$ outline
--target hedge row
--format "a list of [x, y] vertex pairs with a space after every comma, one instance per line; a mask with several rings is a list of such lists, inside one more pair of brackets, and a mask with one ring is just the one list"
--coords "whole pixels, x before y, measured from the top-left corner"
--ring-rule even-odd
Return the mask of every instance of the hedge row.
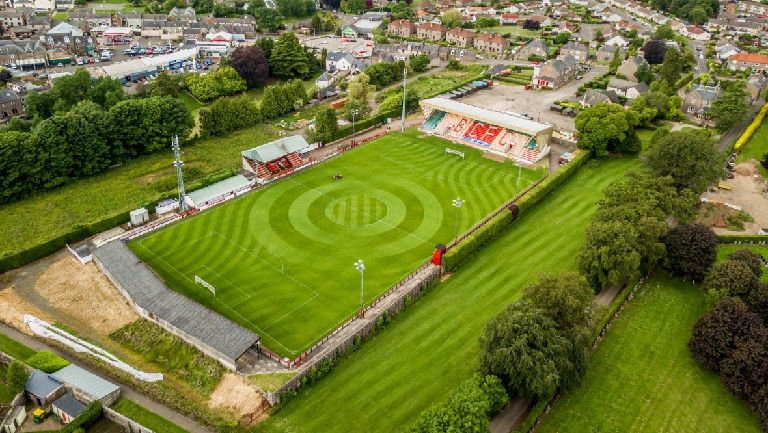
[[733, 149], [738, 152], [742, 146], [746, 144], [748, 140], [752, 137], [758, 128], [760, 126], [768, 111], [768, 103], [761, 108], [761, 109], [757, 115], [739, 138], [735, 143]]
[[685, 75], [681, 78], [675, 83], [675, 89], [679, 89], [684, 86], [691, 82], [693, 80], [694, 76], [693, 72], [692, 72]]
[[751, 243], [762, 244], [760, 243], [768, 244], [768, 235], [718, 235], [719, 243], [726, 244], [731, 244], [744, 243], [753, 244]]
[[[448, 251], [443, 258], [444, 267], [449, 271], [454, 271], [465, 261], [473, 255], [482, 247], [497, 237], [515, 220], [516, 216], [509, 212], [503, 212], [490, 220], [481, 228]], [[516, 204], [520, 213], [524, 212], [541, 201], [545, 197], [564, 183], [582, 166], [591, 158], [590, 152], [580, 152], [571, 162], [548, 177], [518, 200]]]
[[[128, 222], [130, 218], [127, 211], [103, 219], [90, 224], [80, 224], [73, 226], [70, 231], [54, 238], [18, 252], [4, 255], [0, 258], [0, 273], [23, 266], [33, 261], [52, 254], [61, 249], [67, 244], [80, 241], [117, 226]], [[232, 176], [232, 171], [214, 173], [198, 182], [192, 183], [190, 190], [204, 187]], [[168, 194], [163, 194], [144, 206], [149, 209], [154, 208], [158, 202], [168, 197]]]
[[29, 366], [47, 373], [53, 373], [69, 365], [70, 362], [48, 351], [40, 351], [25, 361]]

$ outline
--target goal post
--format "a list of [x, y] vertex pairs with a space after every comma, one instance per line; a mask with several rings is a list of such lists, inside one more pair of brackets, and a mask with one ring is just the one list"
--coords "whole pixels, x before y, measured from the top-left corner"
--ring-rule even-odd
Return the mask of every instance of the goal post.
[[201, 285], [208, 289], [214, 296], [215, 298], [216, 294], [216, 290], [214, 286], [204, 280], [200, 277], [196, 275], [195, 274], [194, 279], [194, 280], [196, 284]]
[[448, 155], [455, 155], [459, 157], [463, 160], [465, 157], [464, 152], [449, 148], [446, 147], [445, 150], [445, 154]]

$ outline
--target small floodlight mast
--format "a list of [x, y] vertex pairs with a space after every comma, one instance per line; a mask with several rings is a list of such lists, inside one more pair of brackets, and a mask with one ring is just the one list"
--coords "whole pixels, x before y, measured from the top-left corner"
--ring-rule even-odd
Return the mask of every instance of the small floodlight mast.
[[177, 179], [177, 184], [179, 196], [178, 200], [179, 204], [179, 212], [181, 213], [185, 212], [187, 208], [185, 200], [185, 191], [182, 172], [182, 167], [183, 163], [180, 156], [181, 153], [177, 134], [172, 137], [172, 147], [174, 152], [175, 158], [175, 164]]

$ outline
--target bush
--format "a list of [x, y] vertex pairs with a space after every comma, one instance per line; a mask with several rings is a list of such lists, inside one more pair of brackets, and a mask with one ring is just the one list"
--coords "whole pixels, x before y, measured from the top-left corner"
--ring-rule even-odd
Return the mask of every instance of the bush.
[[705, 280], [704, 285], [707, 290], [723, 290], [730, 295], [740, 296], [747, 295], [758, 287], [759, 279], [747, 264], [739, 261], [729, 260], [714, 267]]
[[69, 365], [70, 362], [48, 351], [41, 351], [29, 358], [26, 362], [29, 366], [47, 373], [53, 373]]
[[6, 373], [5, 382], [12, 393], [16, 394], [24, 390], [24, 386], [29, 376], [23, 364], [16, 360], [14, 360], [9, 363]]
[[743, 263], [751, 270], [754, 272], [758, 279], [762, 276], [764, 267], [763, 258], [760, 254], [755, 253], [750, 250], [745, 248], [746, 249], [741, 249], [734, 253], [729, 256], [729, 260], [731, 260]]
[[666, 264], [671, 273], [686, 278], [690, 278], [695, 281], [702, 281], [717, 257], [717, 250], [718, 242], [717, 237], [713, 230], [701, 224], [679, 225], [670, 230], [664, 240], [667, 251], [667, 257]]

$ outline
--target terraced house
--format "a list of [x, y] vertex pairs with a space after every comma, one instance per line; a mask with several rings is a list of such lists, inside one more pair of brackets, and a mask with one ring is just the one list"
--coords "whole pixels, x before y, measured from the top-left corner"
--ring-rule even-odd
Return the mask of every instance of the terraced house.
[[507, 50], [509, 46], [509, 41], [501, 36], [493, 34], [482, 34], [474, 38], [474, 47], [478, 49], [498, 54], [503, 54], [505, 50]]
[[433, 41], [441, 41], [445, 36], [446, 32], [446, 28], [440, 24], [430, 23], [422, 23], [417, 26], [417, 34], [418, 38]]
[[448, 42], [464, 48], [471, 47], [473, 44], [475, 36], [475, 33], [469, 30], [459, 28], [455, 28], [446, 32], [446, 41]]
[[408, 20], [401, 19], [399, 20], [395, 20], [390, 23], [387, 28], [387, 33], [394, 36], [398, 36], [404, 38], [413, 37], [416, 33], [416, 25], [412, 22]]

